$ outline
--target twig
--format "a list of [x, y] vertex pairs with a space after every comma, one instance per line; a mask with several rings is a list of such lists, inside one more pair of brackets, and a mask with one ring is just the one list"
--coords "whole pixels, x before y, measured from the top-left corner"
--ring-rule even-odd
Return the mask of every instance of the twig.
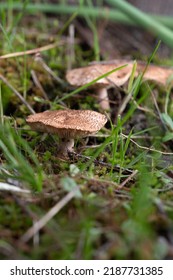
[[74, 47], [75, 33], [75, 29], [74, 24], [70, 24], [69, 29], [69, 44], [67, 46], [67, 52], [68, 56], [67, 54], [68, 59], [67, 64], [67, 69], [68, 71], [72, 69], [72, 66], [75, 60], [75, 52]]
[[[103, 166], [109, 169], [114, 169], [112, 170], [119, 172], [121, 168], [122, 169], [122, 173], [125, 174], [130, 174], [134, 172], [131, 169], [123, 168], [118, 165], [111, 166], [113, 165], [99, 160], [93, 159], [92, 163], [93, 162], [96, 166], [97, 165]], [[69, 152], [68, 154], [70, 159], [73, 160], [77, 158], [77, 159], [81, 159], [80, 158], [86, 161], [90, 161], [91, 159], [91, 157], [78, 154], [78, 153], [73, 152]]]
[[38, 87], [41, 92], [43, 96], [46, 100], [50, 100], [49, 99], [46, 92], [45, 91], [37, 77], [37, 76], [34, 70], [31, 70], [31, 75], [34, 82], [37, 87]]
[[162, 124], [164, 129], [166, 130], [166, 126], [161, 116], [161, 113], [157, 102], [155, 96], [153, 92], [148, 85], [153, 101], [156, 109], [156, 110], [158, 114], [160, 120]]
[[[82, 177], [82, 178], [88, 181], [92, 182], [92, 181], [94, 182], [98, 182], [102, 184], [102, 183], [107, 185], [111, 185], [115, 187], [114, 189], [114, 193], [115, 193], [117, 197], [128, 198], [128, 199], [132, 198], [128, 195], [130, 194], [125, 193], [123, 189], [122, 191], [119, 187], [119, 184], [115, 182], [101, 179], [93, 178], [91, 179], [87, 177], [83, 176]], [[128, 176], [131, 177], [131, 176], [132, 175]]]
[[119, 107], [117, 115], [122, 115], [122, 114], [126, 108], [127, 105], [132, 97], [133, 93], [134, 92], [131, 92], [126, 96], [125, 97], [120, 107]]
[[11, 184], [0, 182], [0, 191], [7, 191], [14, 192], [27, 194], [31, 193], [30, 191], [25, 189], [21, 189], [21, 188]]
[[92, 178], [92, 179], [88, 177], [82, 175], [81, 178], [82, 178], [88, 181], [92, 181], [101, 183], [114, 186], [115, 188], [119, 187], [119, 184], [113, 181], [105, 180], [104, 179]]
[[126, 193], [122, 192], [122, 190], [115, 189], [115, 193], [116, 197], [124, 198], [127, 199], [131, 200], [131, 195], [130, 195]]
[[55, 75], [55, 74], [47, 64], [45, 63], [43, 59], [40, 55], [40, 53], [37, 53], [35, 56], [35, 61], [39, 63], [40, 63], [44, 70], [52, 76], [59, 84], [63, 84], [63, 83], [62, 79], [61, 79]]
[[118, 111], [118, 115], [122, 115], [122, 114], [126, 108], [128, 103], [129, 103], [130, 100], [134, 103], [137, 108], [138, 109], [144, 112], [149, 113], [156, 118], [158, 117], [149, 109], [141, 106], [137, 103], [137, 102], [133, 97], [132, 93], [130, 93], [126, 96], [125, 97]]
[[[138, 147], [142, 149], [150, 151], [159, 153], [165, 155], [173, 155], [173, 153], [169, 152], [165, 152], [151, 148], [152, 147], [147, 147], [139, 145], [137, 142], [131, 139], [129, 140], [136, 145]], [[120, 134], [127, 139], [128, 137], [128, 136], [122, 133]]]
[[79, 188], [80, 187], [76, 187], [70, 192], [66, 195], [56, 204], [38, 221], [31, 227], [29, 228], [25, 234], [21, 237], [20, 241], [23, 242], [27, 242], [41, 229], [59, 212], [71, 199], [75, 197], [76, 193], [76, 192]]
[[138, 170], [134, 170], [132, 174], [127, 177], [118, 187], [118, 189], [120, 189], [124, 187], [138, 172]]
[[57, 42], [41, 47], [29, 50], [19, 52], [11, 53], [0, 56], [0, 60], [3, 59], [15, 57], [29, 55], [38, 53], [49, 50], [50, 49], [54, 48], [58, 46], [64, 45], [66, 42], [67, 41], [62, 41], [61, 43]]
[[161, 189], [157, 189], [157, 192], [160, 193], [167, 192], [173, 189], [173, 185], [172, 184], [170, 185], [168, 184], [165, 188]]
[[29, 104], [17, 90], [9, 83], [7, 79], [0, 74], [0, 80], [2, 80], [12, 91], [22, 102], [24, 105], [25, 103], [25, 105], [32, 114], [35, 114], [35, 112], [31, 106]]
[[133, 103], [134, 103], [138, 110], [139, 109], [141, 111], [146, 112], [144, 113], [149, 113], [156, 118], [157, 118], [157, 115], [151, 110], [146, 107], [144, 107], [140, 106], [137, 102], [133, 97], [132, 95], [131, 99]]

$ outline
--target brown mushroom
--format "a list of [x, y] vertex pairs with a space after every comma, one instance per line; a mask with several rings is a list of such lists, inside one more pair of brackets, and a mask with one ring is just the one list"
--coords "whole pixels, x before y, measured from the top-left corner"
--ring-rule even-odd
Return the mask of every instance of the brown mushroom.
[[[172, 67], [156, 65], [152, 64], [149, 64], [147, 67], [147, 69], [144, 68], [146, 68], [146, 63], [139, 61], [137, 64], [137, 74], [140, 73], [144, 72], [143, 79], [147, 81], [150, 80], [155, 82], [161, 85], [165, 86], [172, 80], [173, 74], [173, 69]], [[145, 73], [144, 71], [145, 70]]]
[[[72, 86], [79, 87], [91, 82], [98, 78], [102, 75], [107, 73], [121, 66], [126, 65], [126, 67], [122, 68], [99, 80], [95, 82], [92, 86], [97, 91], [98, 95], [98, 99], [100, 106], [103, 110], [110, 110], [108, 94], [107, 89], [113, 86], [122, 86], [127, 82], [130, 77], [133, 67], [134, 62], [126, 60], [121, 60], [104, 61], [97, 63], [98, 62], [93, 62], [88, 66], [80, 68], [73, 69], [66, 73], [66, 79]], [[161, 84], [165, 86], [166, 84], [173, 75], [173, 68], [163, 66], [159, 66], [152, 64], [148, 65], [146, 70], [146, 63], [138, 60], [137, 64], [137, 68], [135, 73], [135, 77], [140, 73], [144, 72], [143, 80], [152, 80]]]
[[107, 117], [104, 115], [94, 111], [88, 110], [58, 110], [54, 111], [45, 111], [41, 113], [34, 114], [27, 117], [26, 121], [30, 126], [33, 130], [55, 134], [59, 135], [60, 142], [59, 149], [58, 153], [64, 157], [68, 157], [68, 152], [72, 152], [74, 145], [74, 139], [78, 138], [85, 137], [91, 134], [95, 134], [98, 131], [104, 126], [107, 121]]
[[[97, 63], [95, 63], [91, 65], [85, 67], [73, 69], [68, 72], [67, 71], [66, 78], [67, 80], [72, 86], [79, 87], [91, 82], [96, 79], [105, 74], [117, 68], [126, 64], [127, 64], [127, 61], [119, 60], [107, 64]], [[107, 90], [109, 88], [116, 85], [117, 86], [121, 86], [129, 79], [133, 67], [133, 63], [130, 63], [129, 65], [112, 73], [106, 77], [100, 79], [93, 84], [92, 87], [95, 88], [98, 94], [98, 98], [100, 106], [103, 110], [110, 110], [109, 101]]]

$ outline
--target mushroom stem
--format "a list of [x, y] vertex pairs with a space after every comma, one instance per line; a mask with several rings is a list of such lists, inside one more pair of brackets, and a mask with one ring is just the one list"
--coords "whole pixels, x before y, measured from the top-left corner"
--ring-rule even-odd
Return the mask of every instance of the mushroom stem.
[[61, 138], [60, 141], [58, 152], [59, 155], [62, 155], [66, 157], [68, 156], [68, 152], [73, 152], [74, 143], [74, 139], [68, 138]]
[[100, 106], [103, 110], [108, 111], [110, 110], [109, 100], [108, 96], [107, 89], [108, 88], [105, 87], [97, 89], [98, 97], [98, 101], [100, 105]]

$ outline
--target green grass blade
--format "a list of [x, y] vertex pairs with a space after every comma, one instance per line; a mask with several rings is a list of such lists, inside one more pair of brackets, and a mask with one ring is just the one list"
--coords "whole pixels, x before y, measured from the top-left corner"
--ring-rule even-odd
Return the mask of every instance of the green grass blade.
[[136, 71], [137, 67], [137, 63], [135, 60], [134, 62], [131, 75], [128, 83], [128, 90], [127, 88], [128, 92], [131, 92], [132, 90], [133, 85], [135, 78]]
[[[4, 126], [0, 125], [0, 147], [3, 152], [3, 154], [6, 159], [6, 163], [2, 165], [4, 166], [4, 168], [10, 172], [12, 178], [15, 178], [24, 182], [31, 186], [34, 190], [39, 191], [40, 191], [42, 187], [43, 173], [41, 166], [35, 156], [33, 152], [25, 140], [20, 137], [10, 126], [8, 123], [5, 123]], [[30, 161], [26, 158], [28, 157], [32, 159], [33, 165], [34, 167], [31, 166]], [[4, 177], [4, 175], [0, 173], [0, 177]], [[27, 157], [24, 156], [24, 152], [27, 156]]]

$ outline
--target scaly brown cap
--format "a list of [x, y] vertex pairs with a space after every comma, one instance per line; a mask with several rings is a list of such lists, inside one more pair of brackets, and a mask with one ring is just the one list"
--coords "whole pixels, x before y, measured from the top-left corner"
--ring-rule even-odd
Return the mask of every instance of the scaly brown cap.
[[[74, 69], [67, 72], [66, 77], [67, 81], [73, 86], [78, 87], [86, 84], [92, 81], [102, 75], [114, 69], [127, 64], [127, 66], [121, 69], [116, 71], [104, 78], [99, 80], [91, 86], [100, 87], [106, 87], [111, 85], [121, 86], [125, 84], [128, 80], [131, 74], [133, 67], [133, 61], [124, 60], [119, 59], [121, 60], [103, 61], [99, 63], [94, 62], [90, 65], [85, 67], [79, 68]], [[135, 73], [135, 77], [140, 73], [146, 70], [142, 78], [145, 80], [152, 80], [160, 84], [166, 85], [170, 77], [170, 81], [173, 75], [173, 67], [162, 66], [151, 64], [148, 65], [146, 69], [146, 63], [141, 61], [137, 61], [137, 68]]]
[[98, 78], [102, 75], [107, 73], [117, 68], [126, 64], [128, 64], [128, 65], [121, 69], [114, 72], [106, 77], [99, 80], [94, 84], [91, 86], [100, 87], [106, 87], [111, 85], [122, 86], [129, 78], [130, 77], [133, 66], [133, 64], [126, 61], [117, 60], [117, 62], [113, 62], [112, 64], [93, 64], [85, 67], [73, 69], [68, 72], [67, 71], [66, 77], [67, 81], [73, 86], [78, 87], [82, 86]]
[[34, 114], [27, 117], [26, 121], [30, 126], [33, 130], [45, 132], [54, 134], [58, 134], [60, 138], [74, 138], [83, 137], [88, 135], [93, 134], [100, 130], [105, 124], [107, 120], [106, 116], [97, 112], [89, 110], [58, 110], [54, 111], [45, 111], [41, 113]]

